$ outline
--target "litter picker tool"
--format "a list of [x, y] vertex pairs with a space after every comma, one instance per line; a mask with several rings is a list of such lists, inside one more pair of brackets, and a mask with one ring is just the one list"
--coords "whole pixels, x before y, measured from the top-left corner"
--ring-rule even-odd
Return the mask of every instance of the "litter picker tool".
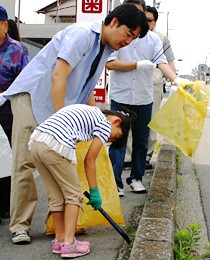
[[[157, 57], [158, 53], [156, 56], [152, 61], [154, 63], [158, 60], [160, 56], [164, 54], [166, 51], [167, 50], [170, 48], [170, 44], [166, 49], [164, 49], [162, 53]], [[164, 47], [164, 46], [160, 49], [162, 50]], [[159, 50], [158, 54], [160, 52]]]
[[[156, 58], [163, 49], [164, 51], [164, 47], [165, 47], [167, 43], [165, 43], [159, 50], [156, 54], [154, 58], [152, 59], [154, 60], [158, 60]], [[161, 55], [162, 55], [162, 54], [161, 53]], [[158, 56], [158, 58], [159, 58], [159, 57]], [[152, 60], [152, 62], [153, 62], [153, 61]]]
[[[115, 229], [123, 238], [129, 245], [131, 242], [131, 241], [127, 234], [121, 229], [119, 225], [115, 222], [114, 221], [101, 207], [99, 210], [99, 211], [108, 221]], [[86, 190], [83, 194], [89, 199], [90, 199], [90, 195]]]

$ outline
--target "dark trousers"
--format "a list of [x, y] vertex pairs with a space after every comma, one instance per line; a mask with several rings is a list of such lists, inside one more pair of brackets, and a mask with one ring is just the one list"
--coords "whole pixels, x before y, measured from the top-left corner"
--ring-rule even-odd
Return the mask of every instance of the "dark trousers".
[[[131, 111], [135, 112], [136, 118], [132, 124], [131, 128], [132, 134], [132, 151], [131, 160], [132, 158], [131, 167], [131, 172], [130, 176], [126, 179], [127, 185], [131, 183], [133, 179], [142, 180], [143, 175], [144, 175], [146, 159], [148, 147], [149, 129], [148, 124], [151, 119], [152, 107], [152, 103], [145, 105], [127, 105], [119, 103], [115, 101], [111, 100], [111, 110], [120, 111], [124, 106]], [[126, 150], [126, 145], [120, 149], [113, 148], [111, 144], [109, 151], [110, 160], [111, 160], [115, 177], [116, 183], [119, 188], [123, 188], [123, 184], [121, 176], [122, 174], [124, 161]]]
[[4, 217], [6, 213], [9, 213], [10, 209], [10, 199], [11, 181], [11, 176], [7, 176], [9, 177], [0, 178], [0, 217]]
[[[0, 217], [4, 217], [6, 212], [7, 215], [10, 211], [10, 201], [11, 183], [11, 176], [7, 176], [9, 177], [0, 178]], [[10, 129], [5, 129], [3, 125], [2, 126], [2, 127], [4, 131], [8, 138], [11, 147], [11, 134], [12, 130]]]

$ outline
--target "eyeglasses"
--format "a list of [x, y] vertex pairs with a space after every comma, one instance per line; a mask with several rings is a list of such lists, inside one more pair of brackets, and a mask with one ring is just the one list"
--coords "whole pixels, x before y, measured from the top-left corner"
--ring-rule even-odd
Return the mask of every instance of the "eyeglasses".
[[152, 22], [156, 20], [148, 18], [147, 19], [148, 22]]

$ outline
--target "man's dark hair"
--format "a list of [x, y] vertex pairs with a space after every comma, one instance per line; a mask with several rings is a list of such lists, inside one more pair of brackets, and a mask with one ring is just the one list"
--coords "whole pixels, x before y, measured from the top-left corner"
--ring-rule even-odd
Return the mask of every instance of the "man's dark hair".
[[129, 29], [134, 30], [139, 26], [141, 28], [141, 32], [140, 33], [139, 38], [143, 38], [147, 33], [149, 29], [147, 20], [145, 14], [134, 5], [134, 4], [127, 3], [116, 7], [114, 10], [109, 13], [105, 19], [104, 23], [106, 26], [110, 24], [113, 18], [115, 17], [117, 18], [119, 22], [119, 26], [122, 25], [126, 25]]
[[146, 10], [146, 4], [144, 0], [124, 0], [123, 4], [127, 3], [136, 4], [140, 4], [145, 12]]
[[158, 13], [156, 8], [155, 7], [147, 6], [146, 7], [146, 11], [152, 13], [154, 17], [155, 23], [158, 19]]

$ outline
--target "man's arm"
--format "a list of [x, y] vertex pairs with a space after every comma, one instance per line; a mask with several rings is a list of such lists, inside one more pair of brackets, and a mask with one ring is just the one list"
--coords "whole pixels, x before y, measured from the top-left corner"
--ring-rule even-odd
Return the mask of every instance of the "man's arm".
[[125, 61], [121, 60], [114, 60], [107, 62], [107, 64], [106, 65], [107, 69], [111, 70], [122, 71], [128, 71], [137, 69], [137, 63], [136, 61], [134, 62]]
[[71, 73], [73, 69], [65, 60], [61, 59], [57, 59], [57, 62], [54, 70], [52, 76], [52, 88], [51, 93], [53, 106], [54, 108], [54, 113], [63, 107], [64, 107], [65, 103], [66, 88], [67, 80], [68, 77]]
[[[163, 46], [165, 46], [164, 48], [164, 53], [168, 62], [168, 63], [172, 70], [176, 73], [176, 70], [174, 62], [175, 58], [174, 53], [173, 53], [171, 45], [169, 40], [168, 37], [164, 36], [163, 42]], [[165, 51], [165, 49], [166, 49], [168, 50]]]
[[174, 81], [177, 77], [176, 73], [174, 72], [168, 63], [164, 64], [158, 64], [158, 67], [166, 77], [171, 79], [171, 81]]
[[94, 94], [92, 91], [92, 93], [88, 100], [86, 104], [92, 106], [96, 106], [95, 97], [94, 99]]
[[171, 68], [169, 65], [170, 64], [158, 64], [158, 67], [162, 72], [165, 76], [171, 79], [171, 81], [173, 81], [176, 86], [180, 86], [178, 85], [181, 84], [183, 82], [189, 82], [189, 80], [184, 78], [182, 78], [176, 75], [176, 74]]
[[168, 61], [169, 66], [170, 66], [174, 73], [176, 73], [176, 70], [175, 65], [173, 61]]

